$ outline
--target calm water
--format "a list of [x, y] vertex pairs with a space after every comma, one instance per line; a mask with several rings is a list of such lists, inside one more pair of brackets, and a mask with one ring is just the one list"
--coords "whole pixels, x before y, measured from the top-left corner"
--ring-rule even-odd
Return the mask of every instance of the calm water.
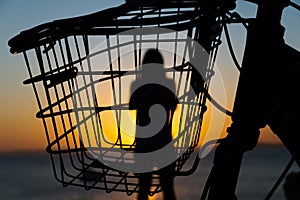
[[[102, 191], [94, 190], [85, 191], [85, 189], [73, 186], [68, 187], [64, 187], [58, 182], [54, 178], [49, 156], [45, 153], [39, 152], [29, 153], [12, 153], [0, 154], [0, 199], [3, 200], [90, 200], [98, 199], [108, 200], [122, 200], [135, 199], [135, 195], [130, 196], [120, 193], [114, 193], [108, 194]], [[282, 147], [276, 147], [272, 146], [264, 147], [259, 146], [254, 151], [250, 152], [245, 155], [239, 181], [238, 192], [238, 196], [240, 200], [256, 200], [263, 199], [277, 178], [280, 174], [290, 158], [288, 152]], [[201, 161], [196, 172], [190, 176], [184, 177], [176, 177], [175, 181], [176, 193], [178, 200], [195, 200], [200, 199], [201, 193], [212, 163], [212, 156], [209, 156]], [[276, 192], [272, 199], [285, 199], [281, 186]], [[160, 194], [151, 199], [162, 199]], [[295, 164], [293, 170], [298, 170]]]

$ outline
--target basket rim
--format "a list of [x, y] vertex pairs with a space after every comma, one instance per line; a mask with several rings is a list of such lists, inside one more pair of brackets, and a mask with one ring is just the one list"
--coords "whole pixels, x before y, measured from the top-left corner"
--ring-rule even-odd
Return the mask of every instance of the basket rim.
[[[176, 31], [184, 30], [191, 26], [195, 26], [198, 22], [197, 20], [200, 15], [199, 9], [178, 11], [180, 9], [187, 9], [200, 8], [201, 1], [193, 0], [169, 0], [165, 1], [140, 1], [138, 4], [134, 5], [130, 3], [125, 3], [118, 6], [106, 9], [90, 14], [77, 17], [56, 20], [39, 25], [21, 32], [9, 40], [8, 44], [10, 47], [10, 51], [13, 55], [45, 44], [49, 44], [53, 43], [57, 40], [70, 36], [79, 35], [114, 35], [127, 30], [140, 27], [142, 25], [153, 26], [165, 28], [171, 29]], [[154, 10], [154, 12], [160, 9], [179, 9], [176, 11], [170, 11], [166, 16], [152, 17]], [[141, 9], [150, 11], [143, 13], [138, 13], [134, 11], [140, 11]], [[151, 16], [146, 18], [142, 18], [146, 15]], [[121, 19], [116, 18], [125, 17]], [[183, 22], [181, 23], [174, 23], [176, 22]]]

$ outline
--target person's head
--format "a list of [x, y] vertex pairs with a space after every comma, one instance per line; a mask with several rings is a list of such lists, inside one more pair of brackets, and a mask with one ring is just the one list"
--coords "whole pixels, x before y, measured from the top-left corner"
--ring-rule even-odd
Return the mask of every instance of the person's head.
[[143, 61], [142, 63], [145, 64], [149, 64], [151, 63], [162, 64], [163, 66], [164, 62], [163, 58], [162, 56], [158, 49], [151, 49], [147, 50], [147, 51], [144, 56]]
[[142, 63], [142, 78], [147, 80], [150, 79], [150, 80], [159, 79], [161, 80], [165, 78], [164, 68], [163, 63], [164, 65], [164, 61], [161, 53], [156, 49], [150, 49], [148, 50], [147, 50], [144, 56]]

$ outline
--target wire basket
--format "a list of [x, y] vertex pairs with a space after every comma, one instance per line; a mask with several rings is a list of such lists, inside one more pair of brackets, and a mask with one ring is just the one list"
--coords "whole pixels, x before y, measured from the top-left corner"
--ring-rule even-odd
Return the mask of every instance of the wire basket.
[[[209, 42], [207, 56], [203, 56], [204, 61], [200, 74], [192, 63], [194, 58], [198, 58], [205, 49], [198, 50], [193, 42], [201, 42], [201, 33], [200, 26], [203, 13], [199, 1], [175, 1], [148, 3], [133, 6], [128, 3], [89, 15], [75, 18], [59, 20], [44, 24], [23, 32], [9, 41], [11, 52], [16, 53], [22, 52], [30, 77], [23, 83], [32, 85], [39, 109], [36, 117], [42, 120], [48, 144], [45, 150], [50, 154], [55, 178], [65, 186], [72, 185], [105, 190], [106, 192], [117, 191], [125, 192], [130, 195], [138, 191], [138, 181], [139, 173], [135, 173], [129, 170], [119, 170], [104, 162], [99, 161], [99, 157], [106, 159], [108, 163], [125, 162], [133, 158], [127, 156], [135, 150], [135, 139], [124, 133], [127, 118], [129, 101], [128, 89], [133, 81], [139, 78], [141, 61], [146, 49], [153, 48], [160, 49], [166, 62], [165, 72], [176, 84], [176, 92], [179, 102], [179, 108], [176, 112], [172, 130], [173, 137], [172, 144], [177, 154], [175, 173], [180, 173], [190, 156], [198, 145], [204, 113], [206, 109], [206, 95], [213, 72], [214, 62], [220, 38], [220, 31]], [[161, 191], [160, 183], [157, 175], [154, 170], [151, 194]], [[129, 126], [129, 132], [134, 130]], [[191, 90], [194, 94], [191, 99]], [[134, 119], [134, 114], [129, 115]]]

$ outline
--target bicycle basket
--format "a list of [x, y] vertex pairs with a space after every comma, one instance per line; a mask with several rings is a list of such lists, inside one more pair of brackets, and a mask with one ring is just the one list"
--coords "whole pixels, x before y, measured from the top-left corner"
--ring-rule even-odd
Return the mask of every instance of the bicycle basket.
[[[71, 185], [82, 186], [88, 189], [94, 188], [105, 190], [106, 192], [119, 191], [125, 192], [129, 195], [138, 191], [138, 174], [129, 170], [123, 171], [110, 166], [106, 163], [100, 162], [97, 156], [103, 156], [109, 163], [124, 162], [129, 159], [126, 153], [133, 153], [135, 146], [135, 140], [124, 134], [125, 113], [128, 109], [129, 96], [125, 93], [131, 82], [138, 79], [142, 57], [146, 48], [160, 48], [166, 61], [165, 73], [176, 82], [176, 91], [179, 101], [180, 108], [176, 111], [177, 119], [173, 134], [172, 144], [177, 153], [176, 166], [176, 172], [180, 171], [198, 144], [206, 101], [206, 92], [213, 72], [213, 63], [219, 42], [220, 34], [212, 38], [208, 55], [205, 59], [201, 74], [195, 70], [192, 60], [199, 56], [204, 50], [198, 51], [193, 42], [199, 40], [200, 34], [199, 25], [201, 21], [201, 11], [199, 1], [168, 1], [168, 3], [146, 3], [135, 7], [125, 4], [89, 15], [75, 18], [59, 20], [44, 24], [23, 32], [10, 40], [11, 52], [16, 54], [22, 51], [29, 74], [29, 79], [25, 80], [23, 84], [32, 84], [39, 110], [35, 117], [42, 119], [48, 144], [46, 151], [50, 154], [55, 176], [64, 186]], [[161, 186], [154, 171], [151, 194], [161, 191]], [[195, 94], [191, 99], [191, 90]]]

